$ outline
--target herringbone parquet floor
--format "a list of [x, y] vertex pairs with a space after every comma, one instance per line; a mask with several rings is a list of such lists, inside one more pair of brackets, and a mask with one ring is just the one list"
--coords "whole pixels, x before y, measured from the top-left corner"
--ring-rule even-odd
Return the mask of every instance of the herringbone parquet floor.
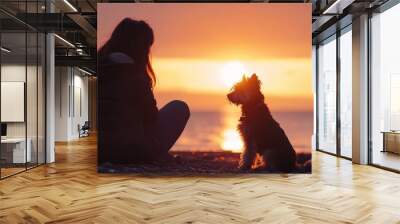
[[352, 165], [350, 161], [336, 158], [332, 156], [316, 152], [313, 156], [313, 175], [240, 175], [218, 176], [149, 176], [121, 174], [97, 174], [96, 169], [96, 141], [94, 137], [66, 144], [57, 144], [57, 163], [40, 167], [7, 179], [0, 181], [0, 223], [212, 223], [369, 223], [373, 224], [400, 223], [400, 175], [368, 166]]

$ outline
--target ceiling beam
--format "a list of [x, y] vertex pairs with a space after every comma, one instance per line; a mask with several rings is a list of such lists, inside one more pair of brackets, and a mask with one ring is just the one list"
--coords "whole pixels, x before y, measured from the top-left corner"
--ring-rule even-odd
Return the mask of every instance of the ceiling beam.
[[323, 12], [323, 14], [342, 14], [344, 10], [345, 9], [354, 2], [356, 1], [354, 0], [336, 0], [326, 8]]
[[97, 60], [95, 57], [89, 56], [55, 56], [55, 65], [58, 66], [72, 66], [87, 67], [93, 69], [91, 70], [96, 70], [97, 64]]
[[92, 46], [96, 46], [97, 32], [96, 28], [91, 25], [86, 18], [79, 14], [68, 14], [67, 16], [72, 20], [78, 25], [82, 28], [82, 29], [89, 37], [86, 41]]

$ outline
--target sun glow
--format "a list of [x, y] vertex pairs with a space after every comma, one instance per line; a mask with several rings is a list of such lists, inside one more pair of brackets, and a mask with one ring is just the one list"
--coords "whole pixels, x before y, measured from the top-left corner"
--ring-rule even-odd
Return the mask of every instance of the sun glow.
[[221, 70], [221, 80], [223, 84], [227, 87], [231, 87], [237, 82], [241, 80], [242, 76], [246, 74], [246, 69], [242, 62], [237, 61], [233, 61], [225, 64], [223, 66]]
[[225, 129], [223, 133], [223, 138], [221, 147], [223, 150], [235, 152], [242, 152], [243, 148], [243, 143], [241, 138], [237, 130], [233, 129]]

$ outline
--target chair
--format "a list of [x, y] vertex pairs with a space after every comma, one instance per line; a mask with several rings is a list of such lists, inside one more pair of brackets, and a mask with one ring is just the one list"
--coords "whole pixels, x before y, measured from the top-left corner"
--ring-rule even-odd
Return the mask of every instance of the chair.
[[89, 135], [90, 126], [89, 121], [85, 121], [85, 122], [82, 126], [78, 125], [79, 138], [84, 137], [90, 136]]

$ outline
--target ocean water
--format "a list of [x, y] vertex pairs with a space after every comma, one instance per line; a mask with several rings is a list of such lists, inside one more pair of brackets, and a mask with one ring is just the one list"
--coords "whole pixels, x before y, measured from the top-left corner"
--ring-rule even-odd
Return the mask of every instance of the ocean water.
[[[192, 111], [190, 119], [185, 129], [180, 138], [174, 146], [172, 150], [175, 151], [219, 151], [223, 150], [237, 152], [241, 152], [243, 148], [243, 144], [239, 134], [236, 129], [240, 113], [239, 111]], [[310, 112], [283, 111], [272, 113], [274, 118], [280, 123], [296, 151], [297, 152], [311, 152], [311, 139], [313, 128], [313, 113]]]

